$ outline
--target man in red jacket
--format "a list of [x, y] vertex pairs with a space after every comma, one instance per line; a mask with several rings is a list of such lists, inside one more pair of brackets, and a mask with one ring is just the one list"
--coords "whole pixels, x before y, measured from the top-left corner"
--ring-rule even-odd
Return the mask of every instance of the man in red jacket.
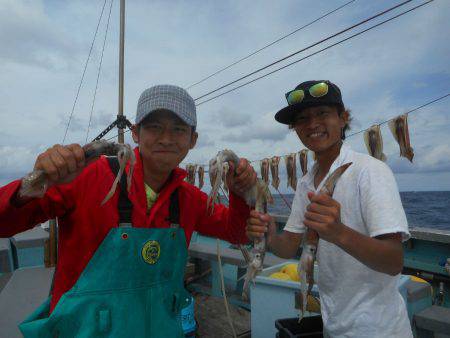
[[134, 150], [137, 160], [132, 177], [131, 190], [119, 189], [105, 205], [100, 204], [111, 187], [115, 175], [112, 162], [104, 157], [86, 166], [83, 150], [80, 145], [56, 145], [39, 155], [34, 169], [44, 170], [49, 178], [49, 189], [42, 198], [31, 199], [20, 195], [21, 179], [0, 188], [0, 237], [8, 237], [30, 228], [51, 218], [58, 217], [59, 225], [58, 261], [55, 274], [54, 285], [50, 299], [33, 313], [20, 327], [25, 337], [81, 336], [136, 337], [182, 337], [181, 323], [178, 315], [186, 300], [183, 287], [183, 277], [189, 243], [193, 231], [237, 243], [247, 243], [245, 232], [246, 220], [249, 216], [249, 208], [241, 197], [256, 180], [256, 174], [247, 160], [241, 159], [237, 168], [230, 170], [227, 178], [230, 195], [229, 209], [219, 204], [211, 215], [206, 206], [207, 195], [184, 181], [187, 172], [177, 167], [197, 141], [195, 102], [183, 88], [167, 85], [159, 85], [145, 90], [139, 99], [135, 124], [133, 130], [133, 140], [139, 145]]

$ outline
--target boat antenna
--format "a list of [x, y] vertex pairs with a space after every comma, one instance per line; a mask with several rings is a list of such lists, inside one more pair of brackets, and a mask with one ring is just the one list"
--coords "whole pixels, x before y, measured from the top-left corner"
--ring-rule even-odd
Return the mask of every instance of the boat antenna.
[[[125, 13], [125, 0], [120, 0], [120, 35], [119, 58], [119, 86], [118, 107], [118, 111], [117, 120], [119, 121], [123, 119], [123, 107], [124, 85], [124, 47]], [[117, 124], [118, 130], [118, 143], [124, 143], [124, 130], [125, 126], [119, 123]]]

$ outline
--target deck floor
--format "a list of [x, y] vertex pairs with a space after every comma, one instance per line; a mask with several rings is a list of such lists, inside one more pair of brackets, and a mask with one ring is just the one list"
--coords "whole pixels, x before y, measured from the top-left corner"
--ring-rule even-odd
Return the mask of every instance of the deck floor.
[[[211, 337], [218, 338], [233, 337], [232, 330], [228, 321], [223, 298], [214, 297], [202, 294], [195, 294], [195, 314], [198, 324], [197, 337]], [[250, 312], [231, 304], [229, 304], [230, 313], [236, 332], [237, 337], [250, 338]]]

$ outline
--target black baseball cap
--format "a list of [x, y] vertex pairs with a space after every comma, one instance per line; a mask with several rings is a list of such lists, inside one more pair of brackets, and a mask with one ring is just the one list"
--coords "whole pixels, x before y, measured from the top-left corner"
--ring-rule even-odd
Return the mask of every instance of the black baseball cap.
[[[334, 105], [344, 107], [341, 92], [338, 86], [328, 80], [313, 80], [300, 83], [295, 89], [285, 94], [287, 99], [291, 93], [298, 90], [303, 91], [304, 96], [300, 102], [291, 104], [277, 112], [275, 115], [275, 120], [284, 124], [293, 124], [295, 114], [308, 107], [324, 105]], [[321, 89], [326, 88], [325, 94], [318, 96], [311, 95], [310, 90], [311, 87], [321, 84]]]

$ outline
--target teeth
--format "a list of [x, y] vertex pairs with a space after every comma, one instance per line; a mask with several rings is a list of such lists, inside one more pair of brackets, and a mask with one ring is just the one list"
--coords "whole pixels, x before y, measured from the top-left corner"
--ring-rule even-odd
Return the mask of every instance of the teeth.
[[312, 133], [314, 134], [310, 134], [310, 137], [316, 138], [314, 137], [320, 137], [324, 135], [324, 133]]

